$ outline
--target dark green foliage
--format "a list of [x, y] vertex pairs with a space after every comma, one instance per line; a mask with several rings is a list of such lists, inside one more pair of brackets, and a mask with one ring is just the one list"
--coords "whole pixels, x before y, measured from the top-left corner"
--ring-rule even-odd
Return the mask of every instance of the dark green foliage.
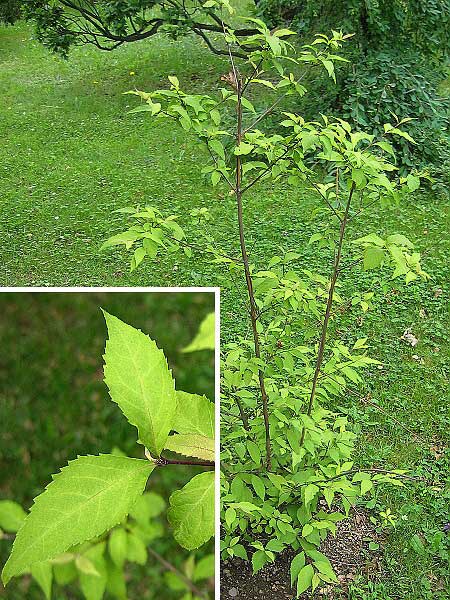
[[[365, 60], [349, 71], [342, 84], [340, 94], [342, 112], [345, 118], [357, 123], [362, 127], [371, 127], [375, 132], [383, 131], [383, 125], [395, 114], [400, 118], [408, 117], [414, 119], [406, 128], [416, 142], [415, 146], [403, 139], [395, 142], [399, 165], [410, 169], [423, 164], [435, 164], [449, 160], [448, 119], [449, 101], [437, 95], [437, 71], [431, 71], [426, 65], [415, 62], [403, 54], [384, 51], [368, 55]], [[442, 174], [445, 166], [441, 163]], [[416, 160], [420, 157], [420, 163]]]
[[406, 48], [413, 49], [438, 61], [447, 56], [450, 49], [448, 30], [450, 7], [448, 0], [374, 0], [368, 1], [352, 0], [280, 0], [259, 0], [258, 9], [272, 27], [283, 21], [291, 22], [291, 27], [307, 34], [334, 29], [341, 29], [355, 34], [360, 49], [364, 51], [386, 48]]
[[11, 25], [15, 23], [19, 19], [21, 15], [21, 4], [20, 0], [2, 0], [0, 3], [0, 23], [2, 22], [6, 24]]
[[257, 8], [272, 27], [286, 22], [309, 38], [314, 32], [338, 29], [356, 34], [348, 57], [352, 63], [340, 69], [337, 92], [322, 79], [317, 84], [317, 95], [321, 111], [337, 113], [356, 123], [363, 129], [371, 127], [377, 134], [394, 113], [400, 118], [408, 117], [416, 119], [408, 125], [408, 131], [418, 145], [402, 140], [396, 147], [399, 166], [407, 168], [438, 164], [440, 168], [433, 174], [439, 177], [448, 169], [449, 152], [448, 125], [448, 103], [439, 97], [437, 89], [444, 76], [442, 67], [449, 55], [448, 25], [450, 21], [450, 3], [446, 0], [404, 0], [364, 2], [357, 0], [324, 0], [320, 2], [309, 0], [261, 0]]

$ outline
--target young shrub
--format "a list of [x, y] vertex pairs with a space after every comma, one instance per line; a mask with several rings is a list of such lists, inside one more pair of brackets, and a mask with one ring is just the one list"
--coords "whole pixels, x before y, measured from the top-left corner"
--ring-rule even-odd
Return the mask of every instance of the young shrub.
[[[126, 209], [134, 223], [128, 231], [107, 241], [105, 246], [123, 242], [133, 252], [132, 269], [138, 258], [168, 251], [202, 252], [232, 278], [239, 274], [246, 289], [246, 306], [240, 329], [250, 333], [226, 345], [223, 358], [221, 410], [223, 558], [236, 557], [252, 561], [255, 573], [289, 545], [297, 551], [290, 573], [297, 594], [337, 580], [330, 563], [319, 547], [327, 535], [336, 533], [336, 523], [347, 517], [353, 504], [382, 483], [400, 485], [404, 472], [354, 464], [355, 436], [347, 417], [334, 411], [335, 400], [345, 394], [349, 385], [361, 383], [364, 370], [377, 362], [367, 354], [367, 339], [357, 339], [349, 346], [328, 331], [338, 306], [347, 303], [368, 311], [374, 290], [361, 288], [353, 298], [343, 298], [337, 290], [339, 276], [348, 269], [381, 269], [408, 283], [427, 276], [409, 239], [395, 232], [383, 237], [374, 232], [350, 241], [347, 233], [360, 213], [375, 205], [397, 203], [420, 186], [420, 176], [412, 174], [398, 178], [391, 139], [410, 137], [401, 127], [407, 120], [385, 124], [379, 137], [354, 130], [349, 122], [324, 116], [309, 122], [296, 114], [279, 110], [286, 96], [303, 96], [306, 91], [301, 82], [305, 66], [322, 68], [334, 80], [334, 63], [341, 59], [336, 53], [347, 37], [338, 32], [317, 36], [313, 44], [302, 47], [298, 53], [285, 39], [293, 34], [287, 29], [270, 32], [260, 20], [250, 19], [260, 32], [242, 40], [226, 29], [223, 34], [229, 47], [230, 69], [219, 97], [183, 92], [177, 77], [169, 76], [170, 88], [151, 92], [133, 91], [144, 102], [132, 112], [147, 112], [151, 118], [171, 119], [206, 145], [211, 161], [202, 169], [213, 187], [224, 186], [236, 202], [235, 246], [239, 246], [240, 257], [221, 250], [222, 240], [214, 240], [205, 230], [203, 218], [209, 215], [205, 208], [194, 211], [196, 243], [191, 246], [183, 229], [175, 236], [166, 222], [175, 223], [176, 216], [163, 217], [153, 207]], [[326, 228], [314, 234], [310, 241], [328, 249], [332, 268], [325, 275], [297, 265], [301, 256], [295, 249], [286, 251], [282, 248], [263, 265], [253, 263], [246, 243], [244, 197], [256, 184], [282, 181], [295, 188], [302, 187], [314, 194], [314, 210], [326, 216]], [[249, 98], [249, 90], [262, 85], [274, 96], [267, 108], [257, 110]], [[278, 133], [265, 126], [268, 115], [278, 118]], [[248, 59], [238, 63], [236, 57], [243, 45], [248, 53]], [[221, 323], [226, 339], [228, 322]], [[299, 211], [312, 209], [299, 205]]]

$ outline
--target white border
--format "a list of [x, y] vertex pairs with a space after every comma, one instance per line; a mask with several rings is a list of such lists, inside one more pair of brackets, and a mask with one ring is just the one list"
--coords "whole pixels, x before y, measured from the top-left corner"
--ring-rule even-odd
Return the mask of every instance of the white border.
[[[54, 286], [56, 287], [44, 286], [31, 287], [0, 287], [0, 292], [25, 292], [29, 293], [38, 292], [49, 292], [53, 293], [70, 292], [137, 292], [160, 293], [184, 292], [189, 293], [198, 292], [215, 293], [215, 304], [221, 305], [219, 300], [220, 294], [220, 287], [156, 287], [150, 286], [144, 287], [132, 286], [102, 286], [94, 287], [82, 286], [62, 287]], [[217, 332], [217, 322], [216, 324], [216, 334]]]
[[102, 286], [98, 287], [40, 287], [0, 287], [0, 293], [44, 293], [109, 292], [113, 293], [122, 292], [145, 293], [214, 293], [215, 299], [214, 305], [215, 313], [215, 540], [214, 544], [215, 550], [215, 599], [220, 599], [220, 288], [216, 287], [131, 287], [127, 286], [115, 287]]
[[215, 585], [214, 596], [216, 600], [220, 600], [220, 327], [221, 323], [220, 300], [220, 289], [216, 287], [215, 296], [215, 541], [214, 545], [215, 549]]

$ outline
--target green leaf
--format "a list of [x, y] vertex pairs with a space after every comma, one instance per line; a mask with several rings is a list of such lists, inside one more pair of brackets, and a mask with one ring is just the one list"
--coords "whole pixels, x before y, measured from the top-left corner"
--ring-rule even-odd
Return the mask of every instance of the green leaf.
[[84, 555], [78, 555], [75, 560], [75, 565], [79, 573], [83, 573], [86, 575], [90, 575], [94, 576], [99, 577], [100, 575], [92, 561]]
[[192, 579], [194, 582], [203, 580], [214, 577], [215, 569], [215, 565], [214, 554], [209, 554], [204, 557], [198, 561], [198, 562], [195, 566], [193, 575]]
[[377, 268], [382, 264], [384, 257], [385, 253], [383, 249], [376, 246], [372, 246], [374, 247], [369, 247], [365, 248], [363, 256], [363, 266], [366, 271], [372, 269]]
[[251, 475], [251, 483], [257, 495], [264, 501], [265, 495], [265, 487], [264, 483], [261, 478], [255, 475]]
[[166, 503], [160, 495], [152, 492], [146, 492], [137, 498], [135, 503], [128, 514], [140, 524], [147, 525], [149, 520], [159, 515], [165, 509]]
[[215, 405], [204, 396], [178, 391], [176, 392], [177, 406], [173, 426], [173, 430], [181, 434], [197, 434], [205, 436], [209, 438], [214, 438], [215, 434]]
[[21, 574], [35, 563], [54, 558], [73, 546], [100, 535], [117, 524], [125, 517], [136, 500], [137, 496], [143, 492], [148, 478], [154, 467], [149, 461], [106, 455], [80, 457], [72, 461], [57, 474], [41, 496], [37, 497], [22, 527], [16, 537], [11, 554], [2, 572], [2, 578], [5, 585], [13, 576]]
[[102, 245], [100, 249], [102, 250], [106, 248], [114, 246], [123, 244], [127, 249], [131, 248], [134, 242], [142, 238], [142, 234], [134, 231], [127, 230], [127, 231], [118, 234], [111, 237], [105, 241]]
[[53, 570], [55, 581], [60, 585], [66, 585], [77, 579], [78, 573], [73, 560], [71, 562], [60, 564], [53, 564]]
[[153, 455], [159, 456], [165, 445], [168, 435], [172, 428], [176, 409], [176, 399], [173, 379], [164, 354], [148, 336], [104, 311], [109, 334], [104, 355], [105, 364], [104, 369], [105, 379], [112, 400], [117, 403], [131, 424], [137, 427], [140, 439]]
[[106, 572], [107, 574], [106, 589], [111, 595], [120, 600], [126, 600], [127, 596], [126, 589], [126, 585], [123, 571], [116, 566], [110, 559], [106, 559]]
[[329, 561], [315, 561], [314, 564], [318, 571], [322, 574], [334, 581], [338, 581], [335, 573]]
[[245, 142], [241, 142], [234, 150], [234, 154], [238, 156], [241, 155], [247, 155], [253, 150], [254, 146], [251, 144]]
[[420, 537], [416, 534], [414, 534], [410, 540], [410, 544], [413, 549], [417, 554], [422, 555], [425, 553], [425, 547]]
[[0, 503], [0, 528], [9, 532], [17, 532], [22, 525], [26, 517], [26, 513], [18, 503], [8, 500], [2, 500]]
[[309, 505], [319, 491], [319, 487], [313, 484], [309, 484], [304, 490], [304, 502], [306, 507]]
[[321, 61], [327, 71], [328, 74], [330, 78], [332, 78], [334, 82], [336, 82], [334, 66], [333, 62], [329, 60], [323, 59]]
[[51, 563], [47, 561], [43, 562], [35, 563], [31, 568], [31, 574], [43, 591], [47, 600], [50, 600], [51, 596], [52, 584], [53, 576]]
[[88, 572], [80, 572], [79, 580], [81, 589], [86, 599], [87, 600], [102, 600], [105, 591], [107, 578], [105, 561], [104, 556], [105, 543], [100, 543], [87, 550], [84, 554], [84, 557], [90, 561], [94, 566], [97, 574], [93, 574]]
[[260, 550], [257, 550], [257, 551], [253, 553], [252, 560], [253, 573], [255, 574], [257, 572], [268, 562], [268, 559], [264, 551]]
[[248, 440], [246, 444], [249, 453], [253, 461], [254, 462], [258, 465], [260, 465], [261, 459], [261, 454], [259, 448], [256, 443], [250, 440]]
[[298, 575], [297, 582], [297, 596], [299, 596], [311, 586], [312, 579], [314, 574], [314, 570], [312, 565], [308, 564], [301, 569]]
[[361, 481], [361, 495], [363, 495], [367, 492], [372, 489], [373, 485], [372, 481], [370, 479], [366, 479]]
[[409, 174], [406, 179], [406, 181], [409, 191], [412, 192], [416, 191], [420, 186], [420, 178], [411, 174]]
[[236, 512], [234, 508], [230, 507], [225, 511], [225, 522], [229, 528], [236, 519]]
[[211, 312], [204, 318], [199, 327], [199, 329], [195, 337], [191, 343], [183, 349], [183, 352], [192, 352], [202, 350], [215, 350], [215, 313]]
[[126, 558], [130, 561], [144, 566], [147, 561], [147, 552], [146, 547], [143, 541], [137, 536], [131, 533], [127, 537], [127, 554]]
[[174, 434], [167, 439], [165, 448], [188, 457], [196, 457], [205, 460], [214, 461], [215, 455], [215, 449], [214, 440], [205, 436], [194, 434]]
[[168, 519], [174, 530], [174, 537], [180, 545], [189, 550], [197, 548], [207, 542], [214, 534], [214, 487], [215, 479], [214, 472], [210, 471], [195, 476], [180, 490], [175, 491], [170, 497], [169, 502]]
[[305, 554], [306, 553], [302, 552], [296, 555], [292, 561], [290, 567], [291, 583], [291, 587], [293, 587], [296, 581], [301, 570], [305, 565]]
[[126, 559], [127, 553], [127, 534], [125, 530], [121, 527], [112, 531], [108, 541], [108, 550], [111, 557], [114, 563], [120, 568], [122, 568]]

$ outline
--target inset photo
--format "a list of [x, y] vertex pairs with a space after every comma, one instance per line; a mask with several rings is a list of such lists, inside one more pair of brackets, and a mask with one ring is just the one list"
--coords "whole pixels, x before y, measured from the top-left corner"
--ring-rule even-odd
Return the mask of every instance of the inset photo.
[[213, 600], [215, 591], [215, 403], [217, 392], [215, 369], [216, 313], [219, 292], [211, 288], [157, 291], [149, 289], [51, 289], [28, 292], [11, 290], [0, 293], [0, 336], [2, 347], [0, 362], [0, 553], [2, 569], [0, 598], [36, 600], [115, 599]]

